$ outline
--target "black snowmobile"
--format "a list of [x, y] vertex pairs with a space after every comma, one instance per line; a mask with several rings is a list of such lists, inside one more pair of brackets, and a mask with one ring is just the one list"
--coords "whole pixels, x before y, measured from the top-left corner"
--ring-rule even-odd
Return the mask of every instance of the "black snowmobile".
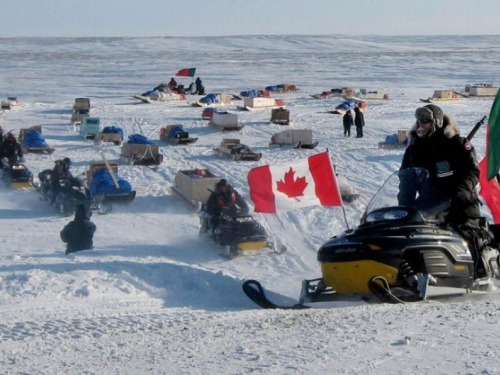
[[391, 303], [411, 302], [471, 293], [495, 291], [493, 281], [499, 278], [499, 261], [500, 225], [488, 226], [484, 219], [482, 229], [494, 234], [495, 238], [482, 248], [481, 254], [472, 254], [463, 238], [443, 221], [449, 201], [433, 202], [417, 199], [414, 207], [398, 206], [397, 199], [399, 180], [395, 173], [389, 178], [369, 204], [358, 227], [333, 237], [320, 247], [316, 255], [321, 267], [322, 277], [314, 280], [304, 280], [299, 303], [294, 306], [279, 306], [268, 300], [261, 285], [255, 280], [247, 280], [243, 286], [244, 292], [255, 302], [264, 308], [304, 308], [306, 303], [351, 300], [356, 296], [367, 302], [373, 299]]
[[233, 209], [226, 209], [221, 212], [217, 225], [213, 228], [210, 218], [203, 207], [200, 216], [200, 235], [207, 235], [218, 245], [224, 248], [224, 255], [228, 257], [233, 257], [244, 251], [253, 250], [258, 250], [264, 248], [269, 248], [279, 252], [284, 251], [284, 247], [276, 249], [274, 242], [268, 240], [268, 235], [264, 227], [255, 220], [252, 215]]
[[17, 162], [7, 165], [1, 164], [2, 181], [5, 185], [12, 188], [17, 189], [33, 186], [33, 175], [25, 165], [19, 162]]
[[38, 177], [40, 182], [38, 189], [44, 199], [52, 203], [56, 208], [59, 213], [63, 216], [69, 216], [73, 214], [79, 204], [83, 204], [89, 212], [93, 207], [92, 197], [89, 191], [85, 186], [82, 180], [74, 177], [66, 179], [61, 179], [59, 182], [59, 188], [55, 189], [53, 188], [52, 175], [52, 170], [48, 169], [39, 173]]

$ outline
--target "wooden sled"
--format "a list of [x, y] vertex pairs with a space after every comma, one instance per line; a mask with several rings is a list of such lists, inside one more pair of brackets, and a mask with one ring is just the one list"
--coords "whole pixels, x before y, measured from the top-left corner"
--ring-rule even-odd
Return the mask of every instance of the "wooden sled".
[[49, 154], [49, 155], [54, 152], [54, 148], [48, 145], [40, 147], [36, 147], [24, 145], [23, 143], [26, 133], [33, 131], [40, 132], [38, 133], [42, 134], [42, 129], [41, 125], [36, 125], [29, 128], [24, 128], [20, 129], [19, 135], [18, 138], [19, 142], [21, 142], [21, 146], [23, 153], [28, 153]]
[[220, 146], [213, 149], [213, 154], [219, 157], [228, 158], [234, 161], [259, 161], [262, 155], [263, 154], [259, 153], [252, 152], [248, 146], [241, 144], [239, 139], [232, 139], [224, 138], [221, 142]]
[[161, 164], [163, 160], [163, 155], [159, 153], [159, 149], [158, 145], [150, 144], [138, 144], [124, 143], [121, 150], [120, 159], [128, 163], [133, 165], [152, 166], [157, 166]]
[[[105, 213], [109, 213], [112, 209], [112, 205], [117, 204], [121, 204], [125, 205], [128, 204], [134, 200], [136, 196], [136, 192], [137, 191], [133, 190], [129, 192], [121, 192], [103, 193], [99, 194], [93, 198], [93, 203], [102, 206], [101, 210]], [[116, 163], [108, 162], [104, 163], [100, 162], [96, 162], [92, 163], [86, 173], [87, 188], [89, 188], [92, 182], [93, 177], [96, 171], [100, 169], [107, 169], [111, 169], [115, 176], [118, 172], [118, 164]]]

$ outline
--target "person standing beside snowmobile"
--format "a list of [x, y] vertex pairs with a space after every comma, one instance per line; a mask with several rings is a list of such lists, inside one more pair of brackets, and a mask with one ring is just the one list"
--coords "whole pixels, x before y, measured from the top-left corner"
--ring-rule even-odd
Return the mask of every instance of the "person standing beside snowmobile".
[[400, 170], [400, 190], [398, 196], [399, 204], [407, 205], [408, 196], [417, 193], [413, 181], [406, 178], [411, 175], [409, 169], [419, 168], [428, 171], [428, 181], [432, 188], [427, 190], [440, 199], [450, 201], [450, 206], [446, 215], [445, 221], [462, 235], [468, 244], [476, 264], [479, 258], [480, 251], [491, 238], [489, 231], [480, 225], [480, 203], [476, 189], [479, 179], [479, 168], [474, 148], [468, 139], [460, 136], [457, 123], [451, 116], [444, 114], [440, 107], [431, 104], [417, 109], [415, 113], [416, 121], [409, 133], [409, 143], [404, 154]]
[[219, 223], [220, 215], [223, 210], [230, 209], [243, 213], [248, 213], [249, 209], [248, 205], [241, 196], [225, 179], [221, 179], [216, 185], [215, 190], [211, 194], [206, 205], [206, 211], [209, 216], [210, 224], [212, 229], [215, 229]]
[[96, 230], [96, 227], [94, 223], [90, 221], [90, 213], [85, 206], [83, 204], [76, 206], [75, 216], [74, 220], [67, 224], [60, 233], [61, 240], [67, 244], [66, 254], [84, 250], [91, 250], [93, 247], [93, 237]]

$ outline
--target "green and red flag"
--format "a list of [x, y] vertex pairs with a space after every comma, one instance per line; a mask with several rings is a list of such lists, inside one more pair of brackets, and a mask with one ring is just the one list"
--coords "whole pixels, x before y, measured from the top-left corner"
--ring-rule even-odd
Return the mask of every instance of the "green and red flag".
[[480, 169], [480, 194], [489, 208], [492, 214], [495, 223], [500, 223], [500, 190], [499, 177], [498, 173], [500, 168], [500, 90], [499, 90], [494, 101], [490, 112], [486, 134], [486, 155], [479, 165]]
[[196, 68], [186, 68], [178, 71], [175, 76], [182, 77], [194, 77], [195, 75]]

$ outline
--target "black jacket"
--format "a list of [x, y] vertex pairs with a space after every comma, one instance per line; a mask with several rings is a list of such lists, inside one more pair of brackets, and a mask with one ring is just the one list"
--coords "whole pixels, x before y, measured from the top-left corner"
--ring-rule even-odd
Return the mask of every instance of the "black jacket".
[[362, 127], [365, 125], [364, 116], [364, 115], [358, 107], [357, 107], [354, 109], [355, 115], [354, 123], [356, 127]]
[[460, 137], [457, 125], [453, 119], [445, 115], [442, 127], [435, 129], [432, 135], [422, 138], [418, 137], [416, 132], [418, 124], [414, 125], [409, 134], [409, 144], [405, 152], [400, 170], [408, 168], [422, 168], [429, 171], [431, 184], [445, 197], [452, 199], [448, 217], [449, 222], [453, 224], [465, 224], [468, 219], [476, 219], [480, 217], [479, 201], [476, 189], [479, 179], [479, 170], [476, 155], [473, 147], [466, 138]]
[[19, 142], [15, 141], [8, 140], [4, 140], [0, 145], [0, 158], [6, 157], [6, 158], [10, 159], [15, 156], [19, 157], [17, 158], [22, 158], [23, 156], [22, 148]]
[[227, 191], [223, 193], [215, 191], [211, 193], [206, 205], [206, 212], [211, 216], [219, 215], [222, 210], [228, 208], [233, 208], [238, 210], [243, 213], [248, 213], [249, 209], [247, 204], [238, 192], [231, 187], [229, 187]]
[[83, 205], [78, 205], [75, 214], [75, 219], [66, 225], [60, 233], [61, 240], [67, 244], [67, 248], [66, 252], [69, 253], [85, 250], [90, 250], [93, 246], [93, 236], [96, 230], [95, 224], [91, 222], [87, 216], [87, 211]]
[[346, 112], [346, 113], [343, 117], [343, 126], [346, 128], [350, 128], [353, 124], [353, 120], [351, 112]]

